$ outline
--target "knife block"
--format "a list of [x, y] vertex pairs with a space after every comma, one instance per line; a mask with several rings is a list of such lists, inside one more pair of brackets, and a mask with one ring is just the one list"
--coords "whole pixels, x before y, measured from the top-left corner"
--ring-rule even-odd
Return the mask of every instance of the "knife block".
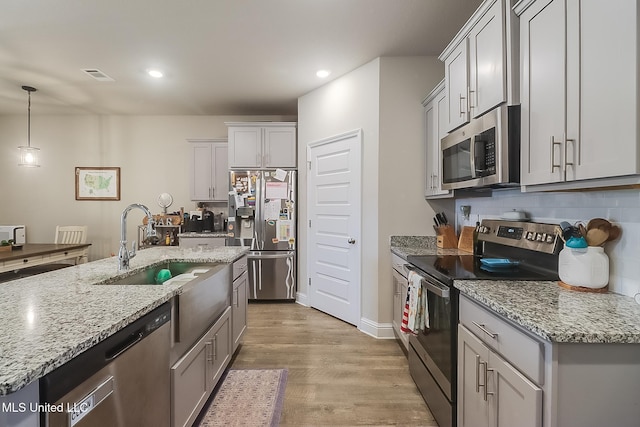
[[456, 249], [458, 246], [458, 240], [453, 226], [449, 225], [442, 225], [437, 227], [436, 228], [437, 237], [436, 240], [436, 247], [443, 249]]

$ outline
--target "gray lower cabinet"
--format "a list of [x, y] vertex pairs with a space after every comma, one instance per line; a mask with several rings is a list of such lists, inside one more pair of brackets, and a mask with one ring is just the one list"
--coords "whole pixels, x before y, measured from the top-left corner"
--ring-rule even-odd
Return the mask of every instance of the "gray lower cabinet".
[[[640, 344], [624, 343], [550, 342], [539, 337], [491, 309], [461, 294], [458, 333], [458, 426], [463, 427], [478, 426], [565, 427], [638, 426], [640, 418], [638, 399], [640, 395]], [[572, 307], [562, 314], [567, 325], [572, 325]]]
[[458, 387], [458, 426], [463, 427], [513, 426], [528, 427], [542, 427], [542, 390], [526, 378], [514, 367], [503, 359], [463, 326], [459, 324], [458, 335], [458, 364], [459, 368]]
[[233, 283], [232, 310], [233, 345], [233, 352], [234, 354], [238, 347], [241, 343], [247, 326], [247, 315], [248, 293], [248, 272], [245, 271], [239, 278], [235, 279]]
[[247, 256], [245, 256], [234, 262], [233, 269], [233, 283], [232, 306], [233, 354], [242, 342], [247, 325], [248, 284]]
[[408, 349], [408, 335], [401, 331], [401, 325], [408, 288], [407, 279], [404, 277], [394, 269], [392, 269], [393, 285], [393, 318], [392, 322], [394, 333], [399, 340], [403, 345], [405, 349]]
[[191, 426], [197, 416], [204, 405], [231, 359], [231, 307], [227, 309], [215, 323], [181, 359], [177, 361], [171, 369], [171, 383], [172, 427]]

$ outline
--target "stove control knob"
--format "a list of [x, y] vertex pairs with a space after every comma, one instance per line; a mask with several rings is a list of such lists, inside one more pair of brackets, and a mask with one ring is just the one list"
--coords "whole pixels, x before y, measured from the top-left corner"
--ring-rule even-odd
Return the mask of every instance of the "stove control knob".
[[536, 240], [540, 242], [542, 242], [544, 238], [543, 239], [543, 235], [542, 233], [538, 233], [536, 237]]
[[534, 240], [535, 240], [535, 233], [530, 231], [528, 233], [527, 231], [526, 239], [531, 241]]
[[548, 234], [546, 240], [547, 243], [553, 243], [554, 241], [554, 236], [552, 234]]

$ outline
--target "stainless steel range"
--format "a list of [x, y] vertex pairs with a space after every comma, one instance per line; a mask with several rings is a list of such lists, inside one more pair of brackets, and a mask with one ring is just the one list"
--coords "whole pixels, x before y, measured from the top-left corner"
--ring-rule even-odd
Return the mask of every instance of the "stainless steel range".
[[483, 220], [479, 230], [478, 240], [482, 248], [481, 255], [442, 255], [408, 256], [408, 267], [420, 275], [423, 289], [427, 294], [429, 318], [428, 327], [409, 337], [409, 367], [413, 378], [440, 427], [457, 426], [456, 406], [457, 362], [457, 332], [459, 301], [459, 291], [453, 286], [454, 280], [557, 280], [558, 253], [562, 248], [562, 242], [555, 232], [556, 224], [491, 220]]

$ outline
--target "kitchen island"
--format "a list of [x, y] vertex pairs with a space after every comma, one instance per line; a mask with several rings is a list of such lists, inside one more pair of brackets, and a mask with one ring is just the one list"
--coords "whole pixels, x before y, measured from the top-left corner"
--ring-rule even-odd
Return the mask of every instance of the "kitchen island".
[[139, 251], [136, 257], [132, 258], [129, 271], [119, 272], [117, 268], [117, 259], [112, 257], [52, 272], [0, 284], [0, 363], [0, 396], [17, 392], [152, 310], [181, 293], [182, 284], [172, 284], [152, 286], [130, 285], [110, 286], [99, 283], [134, 274], [144, 268], [170, 261], [231, 263], [241, 257], [248, 249], [239, 247], [222, 247], [209, 250], [197, 251], [172, 247], [159, 247]]

